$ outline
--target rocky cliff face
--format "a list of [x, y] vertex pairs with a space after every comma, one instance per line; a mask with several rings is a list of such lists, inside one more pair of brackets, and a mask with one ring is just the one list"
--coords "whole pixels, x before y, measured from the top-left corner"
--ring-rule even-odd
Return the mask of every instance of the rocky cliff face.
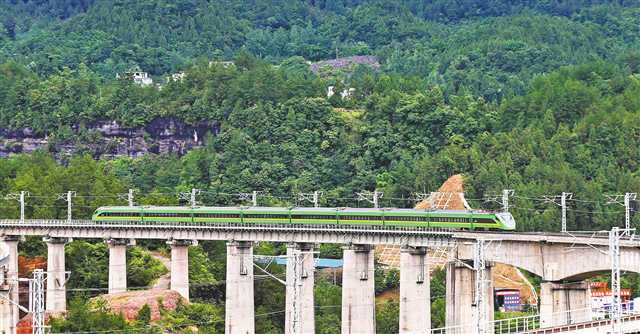
[[98, 157], [130, 156], [135, 157], [150, 153], [175, 153], [182, 155], [192, 148], [201, 146], [208, 134], [217, 135], [219, 131], [219, 123], [214, 121], [201, 123], [194, 125], [188, 125], [181, 121], [173, 118], [157, 118], [144, 127], [130, 128], [124, 127], [115, 122], [98, 122], [94, 124], [76, 125], [67, 131], [61, 131], [57, 137], [39, 136], [29, 129], [24, 129], [17, 131], [11, 131], [0, 128], [0, 157], [6, 156], [12, 153], [27, 153], [39, 149], [44, 149], [59, 155], [68, 155], [80, 152], [86, 152]]

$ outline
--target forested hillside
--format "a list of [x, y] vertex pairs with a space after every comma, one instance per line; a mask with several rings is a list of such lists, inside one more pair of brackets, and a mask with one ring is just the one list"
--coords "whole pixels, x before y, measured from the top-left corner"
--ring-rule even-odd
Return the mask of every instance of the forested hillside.
[[385, 71], [424, 77], [429, 83], [441, 85], [446, 93], [466, 91], [494, 100], [515, 93], [523, 93], [528, 82], [536, 75], [562, 66], [600, 59], [617, 60], [640, 48], [637, 28], [640, 23], [640, 10], [636, 1], [623, 0], [509, 1], [505, 0], [429, 1], [258, 1], [240, 0], [206, 1], [199, 0], [85, 1], [52, 0], [46, 1], [2, 0], [0, 7], [0, 62], [13, 59], [30, 66], [36, 73], [47, 76], [67, 66], [74, 68], [83, 63], [100, 75], [109, 78], [135, 65], [155, 75], [181, 70], [198, 59], [231, 59], [240, 49], [276, 63], [293, 56], [301, 56], [311, 61], [357, 54], [372, 54], [382, 58]]
[[[640, 187], [638, 168], [639, 147], [640, 79], [636, 65], [596, 63], [561, 69], [535, 79], [526, 93], [494, 104], [468, 94], [445, 98], [440, 87], [371, 71], [350, 79], [361, 94], [350, 99], [326, 98], [321, 88], [324, 81], [303, 70], [268, 65], [254, 59], [244, 67], [228, 68], [204, 65], [189, 70], [184, 82], [173, 82], [160, 91], [124, 83], [105, 84], [84, 77], [91, 73], [67, 71], [51, 77], [40, 86], [25, 84], [22, 80], [33, 80], [35, 75], [5, 64], [4, 71], [13, 77], [0, 85], [3, 104], [0, 114], [3, 123], [16, 128], [27, 127], [61, 140], [86, 140], [96, 134], [89, 131], [70, 139], [69, 127], [75, 122], [89, 123], [99, 119], [113, 119], [126, 124], [144, 123], [153, 118], [168, 115], [190, 122], [206, 119], [221, 120], [220, 133], [209, 137], [205, 146], [180, 157], [165, 155], [134, 159], [126, 157], [96, 163], [75, 157], [63, 168], [44, 155], [16, 156], [3, 160], [0, 181], [4, 193], [26, 189], [42, 196], [55, 190], [73, 189], [86, 196], [122, 192], [130, 186], [140, 190], [143, 196], [199, 188], [211, 193], [208, 201], [226, 203], [233, 199], [214, 196], [258, 189], [292, 202], [294, 193], [322, 189], [329, 205], [360, 205], [349, 200], [357, 190], [378, 188], [386, 191], [387, 205], [410, 206], [412, 202], [400, 200], [415, 191], [436, 189], [450, 174], [465, 173], [469, 198], [482, 198], [505, 188], [514, 188], [523, 198], [516, 197], [515, 213], [521, 230], [555, 230], [559, 211], [553, 204], [527, 199], [567, 191], [599, 203], [575, 202], [570, 217], [572, 229], [601, 229], [617, 223], [619, 207], [605, 206], [603, 195]], [[64, 177], [75, 168], [86, 175], [79, 177]], [[63, 215], [46, 209], [39, 215]], [[84, 216], [99, 203], [90, 202]], [[164, 201], [176, 201], [176, 196], [166, 195]], [[477, 207], [489, 205], [478, 201]]]
[[[543, 196], [574, 192], [568, 211], [569, 230], [600, 230], [622, 225], [622, 207], [606, 204], [605, 195], [640, 190], [640, 5], [637, 1], [571, 0], [560, 1], [508, 0], [344, 1], [154, 0], [127, 1], [85, 0], [0, 0], [0, 140], [45, 139], [47, 144], [34, 153], [12, 154], [0, 160], [0, 218], [19, 216], [18, 205], [3, 195], [28, 190], [26, 217], [66, 217], [66, 204], [57, 194], [75, 190], [73, 217], [88, 217], [97, 206], [126, 203], [121, 195], [133, 187], [138, 204], [180, 204], [177, 193], [200, 188], [199, 202], [210, 205], [239, 204], [236, 193], [261, 190], [260, 205], [297, 205], [296, 193], [323, 190], [322, 206], [366, 206], [354, 198], [355, 191], [383, 190], [382, 206], [412, 207], [412, 193], [435, 191], [451, 174], [464, 173], [466, 197], [474, 208], [497, 208], [499, 204], [486, 200], [506, 188], [515, 190], [510, 206], [520, 231], [559, 231], [560, 209]], [[195, 303], [167, 313], [152, 329], [144, 312], [138, 322], [127, 324], [118, 315], [93, 314], [86, 306], [84, 287], [105, 287], [106, 246], [98, 241], [76, 241], [67, 248], [68, 266], [83, 276], [72, 276], [71, 285], [79, 289], [68, 321], [58, 319], [53, 322], [55, 330], [79, 331], [101, 329], [149, 329], [148, 333], [182, 329], [197, 321], [203, 333], [221, 333], [225, 250], [223, 243], [203, 243], [190, 251], [192, 293]], [[139, 157], [104, 155], [92, 149], [108, 136], [95, 128], [108, 121], [143, 133], [143, 142], [154, 142], [145, 127], [162, 118], [188, 125], [215, 124], [198, 146], [185, 154], [149, 154]], [[323, 334], [338, 333], [340, 287], [323, 278], [317, 283], [318, 321]], [[133, 281], [145, 286], [163, 271], [142, 249], [167, 250], [163, 243], [143, 243], [130, 254], [137, 265], [129, 274]], [[257, 314], [267, 314], [284, 306], [282, 287], [271, 281], [256, 282]], [[380, 66], [359, 65], [312, 70], [313, 62], [354, 55], [375, 56]], [[397, 302], [378, 307], [379, 332], [397, 332]], [[137, 67], [150, 73], [160, 86], [143, 86], [115, 78], [115, 74]], [[432, 283], [434, 326], [443, 325], [442, 271]], [[257, 319], [259, 333], [282, 333], [283, 313]], [[397, 277], [379, 270], [376, 280], [378, 292], [397, 286]], [[34, 238], [21, 246], [26, 255], [44, 254], [43, 244]], [[275, 255], [284, 253], [284, 245], [261, 243], [255, 253]], [[340, 257], [340, 250], [326, 245], [319, 249], [323, 257]], [[185, 72], [178, 80], [166, 80], [166, 75]], [[71, 155], [60, 147], [74, 147]], [[640, 284], [636, 278], [624, 286]]]

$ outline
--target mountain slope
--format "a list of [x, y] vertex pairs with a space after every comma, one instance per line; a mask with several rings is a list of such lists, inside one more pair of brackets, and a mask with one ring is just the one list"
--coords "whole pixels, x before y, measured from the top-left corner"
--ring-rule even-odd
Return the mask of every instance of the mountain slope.
[[[598, 59], [615, 60], [619, 56], [640, 48], [639, 37], [635, 32], [640, 21], [640, 4], [629, 1], [565, 1], [555, 4], [527, 0], [513, 1], [496, 0], [492, 2], [469, 0], [456, 4], [440, 1], [348, 1], [333, 3], [321, 1], [256, 1], [242, 0], [208, 1], [183, 0], [101, 1], [4, 1], [1, 5], [4, 31], [0, 30], [0, 60], [15, 59], [30, 66], [39, 73], [47, 75], [67, 66], [75, 68], [81, 63], [108, 78], [135, 65], [155, 75], [176, 71], [199, 59], [229, 59], [241, 49], [275, 62], [294, 56], [315, 60], [355, 54], [373, 54], [381, 57], [386, 71], [426, 77], [432, 84], [443, 84], [449, 94], [467, 90], [493, 100], [522, 91], [534, 76], [564, 66]], [[16, 22], [15, 17], [26, 17], [24, 21]]]

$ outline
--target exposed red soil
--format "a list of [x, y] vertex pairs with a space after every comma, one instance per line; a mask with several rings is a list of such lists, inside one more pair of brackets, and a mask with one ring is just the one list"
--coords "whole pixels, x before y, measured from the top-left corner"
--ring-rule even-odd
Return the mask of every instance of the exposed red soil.
[[[465, 210], [463, 198], [464, 194], [463, 178], [461, 174], [457, 174], [452, 176], [448, 179], [437, 189], [436, 193], [416, 205], [416, 209], [454, 209]], [[378, 260], [381, 263], [394, 268], [399, 268], [400, 256], [400, 247], [391, 245], [378, 245], [375, 249]], [[432, 266], [436, 266], [445, 264], [440, 259], [430, 252]]]
[[[32, 314], [28, 314], [22, 318], [18, 323], [16, 327], [16, 334], [31, 334], [32, 332]], [[45, 314], [45, 323], [47, 323], [49, 319], [49, 314]]]
[[19, 276], [22, 277], [26, 277], [31, 276], [33, 269], [41, 269], [46, 270], [47, 266], [47, 262], [46, 258], [41, 256], [31, 257], [19, 256], [18, 260]]
[[129, 321], [136, 319], [139, 311], [144, 305], [148, 305], [151, 310], [151, 321], [155, 321], [161, 318], [159, 304], [161, 303], [164, 309], [169, 310], [174, 310], [181, 299], [183, 303], [187, 303], [179, 293], [171, 290], [144, 290], [140, 291], [130, 291], [122, 293], [102, 295], [91, 300], [97, 304], [103, 300], [110, 311], [117, 313], [122, 313], [125, 318]]

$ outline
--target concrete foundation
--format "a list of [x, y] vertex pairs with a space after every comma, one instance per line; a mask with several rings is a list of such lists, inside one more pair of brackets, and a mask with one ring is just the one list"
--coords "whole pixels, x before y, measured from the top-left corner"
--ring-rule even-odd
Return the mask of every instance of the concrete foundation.
[[571, 283], [545, 282], [541, 283], [540, 303], [539, 307], [541, 327], [543, 328], [583, 322], [587, 321], [591, 321], [591, 303], [590, 305], [591, 294], [589, 281]]
[[292, 334], [315, 333], [314, 300], [314, 272], [315, 268], [312, 244], [290, 244], [287, 247], [286, 292], [285, 334]]
[[[446, 279], [446, 327], [453, 327], [447, 330], [447, 334], [475, 333], [473, 325], [476, 305], [474, 305], [475, 291], [475, 271], [460, 263], [455, 262], [447, 264]], [[492, 321], [494, 313], [494, 308], [493, 285], [490, 279], [491, 275], [491, 266], [488, 266], [486, 275], [489, 279], [486, 283], [484, 289], [484, 295], [486, 299], [486, 317], [485, 322]], [[487, 325], [487, 333], [493, 333], [493, 328]]]
[[108, 294], [126, 292], [127, 288], [127, 271], [126, 252], [126, 248], [129, 243], [129, 239], [109, 239], [107, 242], [109, 250], [109, 271]]
[[48, 249], [47, 270], [46, 305], [46, 311], [54, 314], [61, 313], [66, 311], [66, 286], [65, 255], [64, 249], [65, 243], [70, 240], [66, 238], [44, 238]]
[[225, 308], [225, 334], [255, 334], [255, 327], [254, 294], [253, 248], [251, 242], [237, 242], [233, 241], [227, 243], [226, 299]]
[[15, 323], [13, 323], [13, 315], [12, 317], [13, 308], [12, 304], [7, 300], [10, 299], [11, 288], [6, 280], [5, 273], [0, 273], [0, 279], [2, 279], [2, 282], [0, 282], [0, 333], [7, 334], [12, 334], [16, 333], [15, 328]]
[[369, 245], [351, 245], [345, 247], [343, 253], [342, 298], [342, 334], [357, 334], [376, 333], [375, 308], [374, 262], [373, 248]]
[[431, 328], [430, 302], [430, 279], [427, 249], [423, 247], [415, 248], [409, 247], [405, 247], [401, 249], [400, 262], [400, 306], [399, 333], [404, 334], [429, 333]]
[[[1, 275], [5, 276], [1, 283], [0, 292], [3, 298], [0, 298], [0, 332], [12, 333], [16, 333], [16, 326], [19, 320], [19, 311], [17, 303], [19, 303], [18, 286], [18, 248], [19, 236], [4, 236], [0, 241], [4, 244], [3, 251], [7, 253], [8, 257], [8, 261], [6, 264], [6, 271]], [[13, 302], [10, 302], [4, 298], [7, 298]]]
[[170, 286], [171, 290], [178, 292], [188, 301], [189, 299], [189, 266], [188, 247], [194, 244], [194, 242], [190, 240], [172, 240], [167, 242], [171, 248], [171, 271]]

